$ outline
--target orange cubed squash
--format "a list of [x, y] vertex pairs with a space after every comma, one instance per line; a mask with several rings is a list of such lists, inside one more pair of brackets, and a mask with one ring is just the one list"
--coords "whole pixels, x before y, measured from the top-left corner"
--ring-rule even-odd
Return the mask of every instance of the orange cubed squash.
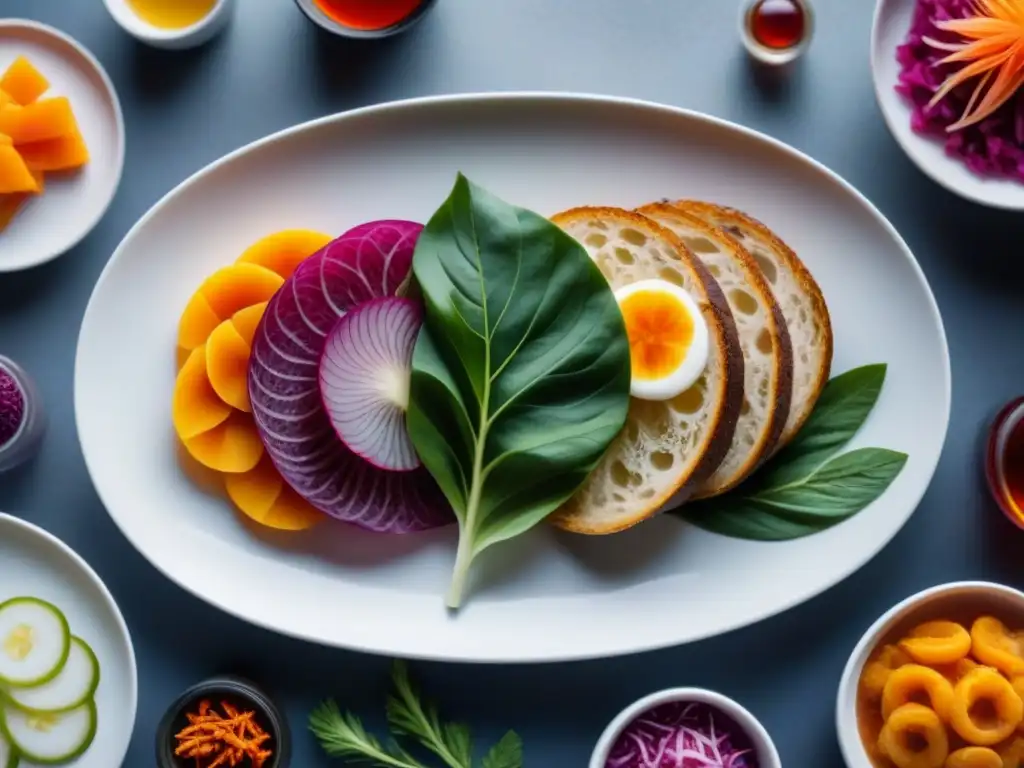
[[2, 232], [14, 219], [24, 202], [29, 198], [31, 193], [16, 193], [12, 194], [0, 194], [0, 232]]
[[72, 111], [70, 103], [66, 97], [58, 97], [38, 101], [21, 107], [6, 106], [0, 110], [0, 133], [4, 133], [11, 137], [15, 145], [50, 140], [73, 133], [77, 130], [77, 124]]
[[0, 145], [0, 194], [5, 194], [21, 192], [39, 192], [39, 184], [13, 145]]
[[25, 56], [19, 56], [8, 68], [0, 79], [0, 88], [20, 104], [26, 105], [36, 101], [44, 93], [49, 89], [50, 85], [46, 79]]
[[17, 103], [12, 96], [2, 89], [0, 89], [0, 109], [10, 105], [17, 105]]
[[71, 133], [48, 140], [19, 144], [18, 149], [23, 158], [30, 169], [42, 171], [64, 171], [80, 168], [88, 162], [90, 157], [87, 146], [79, 130], [75, 128]]

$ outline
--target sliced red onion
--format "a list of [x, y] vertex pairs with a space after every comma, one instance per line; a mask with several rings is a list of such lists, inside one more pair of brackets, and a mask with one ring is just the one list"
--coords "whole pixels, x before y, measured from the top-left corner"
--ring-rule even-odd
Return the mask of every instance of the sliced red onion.
[[405, 413], [408, 406], [413, 348], [422, 322], [422, 310], [416, 302], [403, 298], [391, 297], [365, 302], [342, 317], [328, 336], [319, 369], [319, 387], [325, 409], [338, 436], [355, 453], [381, 469], [393, 471], [410, 471], [422, 465], [406, 430]]
[[302, 262], [269, 303], [255, 335], [249, 371], [249, 392], [258, 431], [272, 461], [292, 488], [315, 507], [336, 518], [376, 531], [402, 533], [426, 529], [454, 522], [454, 514], [427, 471], [422, 467], [406, 472], [387, 472], [356, 455], [338, 438], [320, 396], [318, 369], [329, 333], [347, 312], [365, 301], [393, 296], [409, 272], [414, 249], [422, 226], [411, 221], [377, 221], [354, 228]]

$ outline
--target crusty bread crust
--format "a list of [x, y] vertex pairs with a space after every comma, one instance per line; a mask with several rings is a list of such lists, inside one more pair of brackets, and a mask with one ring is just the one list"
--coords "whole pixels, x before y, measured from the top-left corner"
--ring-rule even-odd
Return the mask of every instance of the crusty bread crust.
[[743, 399], [743, 361], [737, 329], [724, 294], [710, 273], [675, 234], [644, 216], [628, 210], [608, 207], [579, 207], [557, 214], [550, 219], [564, 229], [596, 219], [636, 229], [672, 247], [680, 261], [687, 267], [706, 295], [693, 297], [701, 306], [711, 334], [713, 347], [721, 362], [722, 372], [721, 397], [709, 419], [709, 426], [698, 449], [700, 456], [688, 473], [682, 471], [669, 488], [639, 504], [633, 513], [596, 524], [585, 516], [573, 512], [570, 502], [552, 515], [548, 520], [558, 527], [571, 532], [593, 535], [609, 534], [627, 529], [655, 515], [670, 498], [686, 497], [694, 492], [714, 471], [724, 458], [730, 447]]
[[[696, 499], [712, 497], [731, 490], [748, 477], [772, 454], [782, 435], [789, 415], [793, 392], [793, 350], [787, 325], [778, 302], [757, 263], [743, 245], [724, 230], [674, 205], [662, 203], [652, 203], [636, 210], [671, 228], [676, 224], [698, 232], [727, 251], [728, 258], [737, 265], [760, 307], [765, 308], [764, 327], [771, 340], [771, 373], [769, 377], [768, 407], [765, 421], [761, 423], [753, 445], [747, 448], [735, 444], [742, 436], [734, 435], [733, 445], [745, 452], [743, 462], [727, 473], [713, 473], [691, 497]], [[744, 359], [747, 383], [751, 374], [752, 359]], [[703, 262], [700, 254], [694, 254]]]
[[788, 268], [810, 303], [815, 322], [822, 332], [820, 362], [814, 375], [810, 396], [797, 399], [793, 404], [787, 424], [776, 446], [776, 451], [787, 444], [800, 430], [813, 410], [829, 378], [833, 356], [834, 340], [830, 316], [822, 291], [810, 272], [794, 251], [765, 224], [743, 212], [732, 208], [694, 200], [680, 200], [673, 202], [675, 206], [729, 230], [729, 226], [753, 232]]

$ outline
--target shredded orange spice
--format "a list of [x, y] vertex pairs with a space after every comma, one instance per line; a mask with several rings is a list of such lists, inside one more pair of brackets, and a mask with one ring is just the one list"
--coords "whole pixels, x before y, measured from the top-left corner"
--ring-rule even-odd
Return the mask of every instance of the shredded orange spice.
[[186, 714], [189, 724], [174, 737], [179, 741], [174, 754], [187, 759], [194, 759], [196, 768], [220, 768], [241, 766], [247, 758], [252, 768], [261, 768], [273, 754], [272, 750], [262, 746], [271, 738], [255, 720], [255, 713], [251, 711], [241, 712], [229, 703], [222, 701], [220, 705], [223, 715], [214, 708], [209, 700], [202, 700], [196, 713]]
[[953, 132], [977, 123], [989, 116], [1005, 103], [1024, 82], [1024, 2], [1020, 0], [974, 0], [973, 5], [976, 15], [968, 18], [937, 21], [935, 27], [964, 37], [966, 42], [950, 43], [924, 36], [923, 41], [936, 48], [951, 52], [937, 64], [963, 63], [961, 68], [946, 80], [930, 101], [929, 107], [933, 107], [954, 88], [975, 77], [980, 78], [960, 119], [946, 128], [947, 132]]

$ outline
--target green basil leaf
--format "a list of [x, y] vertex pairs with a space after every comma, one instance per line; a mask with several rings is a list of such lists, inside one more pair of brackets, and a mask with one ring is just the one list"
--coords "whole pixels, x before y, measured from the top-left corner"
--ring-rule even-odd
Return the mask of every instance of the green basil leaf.
[[887, 364], [872, 364], [853, 369], [831, 379], [826, 385], [811, 415], [794, 439], [758, 473], [758, 482], [782, 482], [807, 475], [848, 442], [862, 426], [878, 400], [886, 375]]
[[756, 541], [786, 541], [814, 534], [840, 521], [826, 518], [809, 521], [794, 520], [778, 515], [745, 497], [731, 498], [728, 494], [722, 498], [699, 502], [685, 506], [674, 513], [699, 528], [728, 537]]
[[610, 287], [581, 245], [542, 216], [504, 202], [460, 175], [449, 198], [427, 224], [417, 244], [412, 270], [424, 301], [424, 324], [415, 346], [407, 424], [415, 448], [457, 513], [460, 537], [448, 606], [459, 606], [471, 562], [488, 546], [522, 533], [543, 520], [577, 490], [624, 425], [629, 403], [630, 364], [625, 325]]
[[906, 454], [879, 448], [860, 448], [831, 459], [806, 478], [775, 487], [762, 488], [748, 498], [760, 505], [769, 507], [781, 514], [846, 518], [861, 510], [885, 491], [902, 469], [908, 458]]

